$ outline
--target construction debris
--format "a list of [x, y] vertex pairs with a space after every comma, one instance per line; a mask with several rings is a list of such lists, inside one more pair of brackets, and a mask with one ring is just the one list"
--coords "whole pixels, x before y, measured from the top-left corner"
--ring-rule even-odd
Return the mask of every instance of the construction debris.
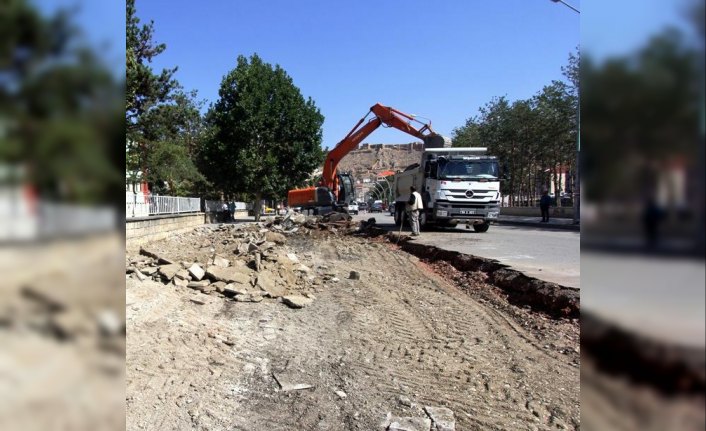
[[[218, 294], [238, 302], [261, 302], [263, 298], [278, 299], [291, 308], [302, 308], [312, 303], [315, 297], [314, 290], [325, 283], [335, 283], [345, 276], [336, 274], [323, 267], [313, 268], [304, 263], [301, 258], [286, 245], [294, 236], [311, 235], [318, 231], [336, 234], [356, 233], [358, 225], [347, 214], [333, 213], [319, 217], [310, 217], [290, 212], [283, 216], [267, 218], [258, 223], [243, 225], [221, 225], [217, 227], [200, 227], [191, 232], [173, 236], [171, 246], [163, 250], [156, 244], [140, 249], [140, 254], [126, 260], [126, 276], [142, 280], [152, 278], [175, 287], [195, 289], [205, 294]], [[359, 279], [360, 275], [352, 271], [348, 278]]]

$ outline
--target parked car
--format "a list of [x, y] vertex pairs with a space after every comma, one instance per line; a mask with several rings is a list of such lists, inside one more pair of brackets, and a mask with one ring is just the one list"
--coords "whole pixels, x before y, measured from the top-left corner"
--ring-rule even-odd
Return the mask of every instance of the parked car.
[[374, 202], [371, 207], [370, 212], [383, 212], [383, 206], [382, 202]]
[[391, 202], [393, 203], [390, 203], [388, 208], [390, 216], [394, 216], [395, 210], [395, 202]]
[[359, 202], [358, 205], [359, 210], [362, 211], [367, 211], [368, 209], [368, 204], [365, 202]]
[[347, 210], [349, 214], [357, 215], [359, 212], [359, 207], [357, 202], [353, 202], [349, 204], [348, 205]]

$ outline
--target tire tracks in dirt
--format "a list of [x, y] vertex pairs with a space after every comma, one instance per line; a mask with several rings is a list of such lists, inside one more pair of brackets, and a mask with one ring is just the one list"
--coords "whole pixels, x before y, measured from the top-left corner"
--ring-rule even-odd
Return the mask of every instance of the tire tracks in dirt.
[[[301, 240], [292, 243], [297, 255], [312, 254], [310, 267], [327, 266], [341, 281], [330, 281], [319, 287], [312, 305], [295, 311], [269, 299], [257, 304], [233, 302], [222, 297], [198, 296], [209, 300], [202, 307], [182, 298], [192, 292], [158, 284], [128, 287], [138, 293], [131, 303], [144, 303], [129, 320], [128, 385], [128, 428], [173, 429], [177, 428], [265, 430], [322, 429], [333, 430], [376, 430], [388, 411], [401, 416], [424, 416], [422, 406], [447, 406], [454, 411], [458, 429], [570, 429], [578, 427], [578, 368], [571, 366], [566, 357], [543, 348], [542, 342], [499, 310], [478, 301], [432, 273], [407, 253], [357, 238], [333, 238], [319, 250], [313, 242]], [[309, 390], [283, 392], [274, 381], [272, 373], [315, 386]], [[359, 271], [361, 280], [346, 279], [350, 271]], [[341, 400], [334, 391], [343, 390], [347, 397]]]

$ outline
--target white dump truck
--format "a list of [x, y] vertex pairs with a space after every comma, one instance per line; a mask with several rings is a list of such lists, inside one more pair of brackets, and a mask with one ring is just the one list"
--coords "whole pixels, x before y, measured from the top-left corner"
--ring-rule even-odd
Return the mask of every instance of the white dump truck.
[[500, 191], [500, 171], [497, 158], [486, 154], [488, 149], [479, 147], [425, 148], [420, 163], [416, 163], [395, 175], [393, 190], [395, 197], [395, 222], [399, 225], [403, 220], [405, 205], [410, 195], [410, 186], [414, 186], [422, 196], [424, 209], [420, 215], [420, 227], [432, 224], [442, 227], [454, 227], [460, 223], [465, 224], [467, 229], [472, 225], [476, 232], [487, 232], [491, 222], [497, 219], [499, 213]]

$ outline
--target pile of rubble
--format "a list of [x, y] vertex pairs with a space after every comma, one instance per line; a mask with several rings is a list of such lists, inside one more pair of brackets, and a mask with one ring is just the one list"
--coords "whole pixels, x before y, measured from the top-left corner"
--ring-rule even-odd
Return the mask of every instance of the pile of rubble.
[[[323, 217], [302, 215], [291, 212], [284, 216], [269, 218], [255, 224], [225, 224], [215, 228], [202, 227], [173, 239], [164, 252], [151, 248], [141, 248], [138, 256], [128, 257], [126, 261], [126, 275], [141, 281], [151, 279], [176, 286], [196, 290], [209, 295], [221, 295], [239, 302], [259, 302], [266, 298], [276, 299], [293, 308], [303, 308], [315, 299], [314, 294], [319, 286], [339, 281], [326, 265], [318, 265], [315, 269], [304, 263], [311, 261], [312, 254], [306, 253], [300, 258], [287, 246], [288, 238], [299, 235], [307, 235], [314, 231], [345, 233], [355, 231], [358, 227], [347, 214], [333, 213]], [[172, 257], [190, 248], [196, 250], [187, 260]], [[194, 237], [201, 238], [196, 243]]]

